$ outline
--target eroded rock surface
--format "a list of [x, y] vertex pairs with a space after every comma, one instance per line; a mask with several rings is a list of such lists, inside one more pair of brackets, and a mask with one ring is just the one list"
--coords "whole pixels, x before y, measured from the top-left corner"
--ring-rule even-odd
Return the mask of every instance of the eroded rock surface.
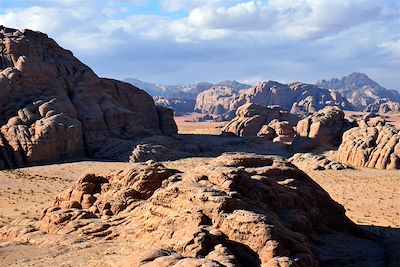
[[375, 103], [370, 104], [362, 110], [364, 111], [362, 112], [372, 112], [381, 114], [390, 113], [400, 113], [400, 103], [392, 101], [391, 101], [388, 99], [379, 99], [374, 102]]
[[307, 114], [315, 112], [327, 106], [336, 105], [348, 110], [352, 110], [352, 106], [340, 93], [323, 89], [311, 84], [297, 83], [282, 84], [275, 81], [268, 81], [259, 83], [252, 87], [237, 92], [229, 88], [222, 87], [212, 88], [198, 95], [195, 109], [199, 112], [217, 115], [222, 119], [229, 120], [233, 118], [236, 110], [241, 106], [247, 103], [252, 103], [265, 106], [272, 106], [277, 105], [293, 113], [303, 114]]
[[239, 108], [236, 113], [236, 117], [229, 122], [223, 129], [223, 134], [233, 134], [238, 136], [247, 137], [256, 136], [261, 137], [278, 142], [291, 142], [295, 134], [293, 127], [295, 126], [299, 118], [295, 115], [291, 114], [287, 111], [277, 106], [273, 107], [267, 107], [251, 103], [247, 103]]
[[370, 126], [368, 124], [361, 127], [357, 127], [349, 130], [344, 133], [342, 142], [339, 148], [337, 157], [338, 161], [349, 165], [382, 169], [400, 169], [400, 131], [394, 127], [386, 125]]
[[337, 146], [340, 144], [343, 132], [350, 128], [352, 126], [344, 117], [344, 112], [338, 106], [328, 106], [298, 122], [296, 127], [297, 135], [293, 142], [293, 148], [299, 150], [310, 150], [318, 148], [323, 148], [331, 146]]
[[238, 106], [233, 100], [238, 94], [238, 92], [229, 87], [225, 86], [215, 86], [197, 95], [195, 109], [196, 112], [217, 116], [222, 120], [229, 120], [234, 117], [235, 111]]
[[302, 170], [340, 170], [349, 169], [349, 167], [341, 163], [334, 161], [331, 160], [322, 155], [318, 155], [311, 153], [297, 153], [292, 156], [292, 157], [287, 160], [292, 163]]
[[[166, 168], [161, 164], [150, 161], [144, 164], [135, 164], [123, 171], [118, 171], [102, 176], [88, 174], [81, 177], [76, 184], [56, 197], [53, 205], [45, 210], [41, 219], [16, 221], [12, 226], [0, 228], [1, 240], [25, 242], [38, 245], [74, 244], [88, 242], [106, 242], [112, 240], [123, 245], [129, 243], [132, 249], [126, 262], [134, 266], [319, 266], [319, 262], [327, 267], [332, 261], [332, 255], [326, 254], [326, 243], [334, 253], [345, 249], [330, 239], [356, 241], [361, 245], [374, 246], [374, 242], [364, 239], [363, 233], [345, 216], [343, 207], [333, 201], [325, 191], [303, 172], [281, 158], [250, 154], [228, 153], [186, 172]], [[341, 257], [342, 266], [365, 260], [366, 255], [359, 253]]]
[[158, 112], [152, 98], [144, 91], [125, 83], [109, 79], [101, 79], [88, 67], [75, 58], [71, 52], [62, 48], [45, 34], [28, 30], [20, 31], [0, 26], [0, 117], [1, 161], [10, 168], [85, 156], [108, 157], [111, 151], [131, 149], [129, 140], [163, 133], [176, 133], [176, 126], [172, 116], [168, 116], [167, 111]]

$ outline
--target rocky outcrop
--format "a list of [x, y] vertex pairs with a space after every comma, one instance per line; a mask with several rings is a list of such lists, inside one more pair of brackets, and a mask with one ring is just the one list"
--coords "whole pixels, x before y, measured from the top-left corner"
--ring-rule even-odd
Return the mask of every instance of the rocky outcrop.
[[335, 147], [340, 144], [343, 132], [350, 128], [352, 126], [344, 117], [344, 112], [339, 107], [333, 106], [328, 106], [298, 122], [296, 128], [297, 135], [294, 140], [292, 145], [294, 150], [311, 150], [317, 148]]
[[85, 156], [98, 157], [107, 157], [109, 149], [130, 149], [129, 140], [161, 133], [176, 133], [176, 127], [172, 117], [163, 112], [158, 112], [152, 98], [145, 92], [126, 83], [113, 80], [100, 78], [88, 67], [75, 58], [71, 52], [62, 48], [45, 34], [28, 30], [17, 30], [0, 27], [1, 44], [0, 48], [0, 138], [3, 142], [0, 157], [10, 168]]
[[384, 169], [400, 169], [400, 131], [394, 127], [385, 125], [381, 127], [381, 125], [373, 127], [366, 125], [367, 126], [354, 128], [349, 130], [344, 133], [342, 142], [339, 148], [338, 152], [337, 161], [354, 166]]
[[289, 110], [293, 113], [313, 113], [323, 108], [328, 105], [337, 105], [346, 109], [351, 109], [351, 105], [339, 94], [323, 89], [313, 85], [301, 83], [280, 84], [280, 83], [273, 81], [269, 81], [260, 83], [251, 88], [241, 92], [241, 94], [236, 101], [240, 105], [243, 103], [253, 103], [266, 106], [278, 105], [285, 109]]
[[375, 103], [370, 104], [361, 111], [365, 112], [371, 112], [380, 114], [391, 113], [400, 113], [400, 103], [391, 101], [389, 99], [383, 98], [385, 99], [379, 99], [374, 102]]
[[317, 81], [316, 85], [320, 87], [340, 92], [343, 96], [347, 98], [352, 105], [358, 110], [362, 110], [369, 105], [380, 99], [385, 98], [392, 100], [390, 101], [400, 102], [400, 94], [398, 91], [384, 88], [377, 83], [371, 79], [364, 73], [357, 73], [355, 72], [351, 74], [340, 79], [334, 78], [330, 80], [323, 80]]
[[130, 162], [134, 163], [137, 162], [144, 162], [149, 160], [160, 161], [174, 160], [184, 158], [197, 156], [201, 156], [201, 152], [211, 150], [206, 144], [203, 145], [195, 140], [186, 140], [183, 138], [174, 138], [167, 136], [156, 136], [144, 139], [138, 144], [134, 148], [130, 157]]
[[320, 88], [314, 85], [298, 83], [283, 84], [273, 81], [259, 83], [252, 87], [238, 92], [224, 88], [212, 88], [198, 95], [196, 102], [196, 111], [216, 115], [226, 119], [232, 119], [238, 107], [246, 103], [254, 103], [259, 105], [268, 106], [278, 105], [285, 109], [289, 110], [293, 113], [313, 113], [323, 108], [328, 105], [337, 105], [348, 110], [352, 110], [351, 104], [343, 97], [339, 93]]
[[268, 140], [272, 140], [274, 142], [287, 143], [291, 143], [296, 133], [294, 129], [294, 124], [292, 120], [292, 122], [286, 121], [279, 121], [278, 119], [274, 119], [266, 125], [263, 125], [259, 132], [257, 134], [258, 137], [267, 138]]
[[[118, 171], [102, 176], [90, 174], [83, 175], [74, 186], [64, 191], [56, 197], [53, 205], [45, 210], [40, 220], [17, 221], [11, 226], [0, 228], [0, 239], [27, 243], [52, 245], [59, 244], [72, 245], [78, 243], [85, 245], [89, 242], [120, 247], [129, 252], [125, 261], [130, 266], [306, 266], [333, 266], [332, 262], [339, 256], [341, 266], [349, 266], [355, 262], [362, 263], [368, 255], [368, 249], [355, 253], [348, 253], [346, 245], [352, 242], [363, 247], [373, 244], [345, 215], [345, 209], [330, 198], [328, 194], [309, 177], [293, 165], [280, 158], [246, 154], [230, 153], [219, 157], [186, 172], [167, 168], [160, 164], [150, 161], [144, 164], [135, 164], [123, 171]], [[108, 258], [115, 265], [123, 265], [114, 254]]]
[[199, 94], [196, 99], [195, 112], [219, 116], [225, 120], [229, 120], [234, 117], [235, 111], [237, 107], [233, 101], [237, 94], [233, 89], [225, 86], [217, 86], [209, 89]]
[[299, 168], [306, 171], [307, 170], [319, 170], [317, 171], [324, 170], [340, 170], [349, 169], [349, 167], [341, 163], [334, 161], [331, 160], [322, 155], [318, 155], [311, 153], [296, 153], [291, 157], [287, 160], [297, 166]]
[[237, 111], [236, 116], [222, 129], [224, 135], [230, 133], [238, 136], [245, 137], [257, 136], [267, 138], [271, 140], [291, 142], [295, 133], [293, 129], [298, 120], [298, 117], [277, 106], [273, 107], [267, 107], [251, 103], [242, 105]]

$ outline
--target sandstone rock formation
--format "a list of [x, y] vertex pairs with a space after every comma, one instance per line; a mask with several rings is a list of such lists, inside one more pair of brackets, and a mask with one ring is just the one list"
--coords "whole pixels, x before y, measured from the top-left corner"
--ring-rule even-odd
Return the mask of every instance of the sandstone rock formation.
[[229, 120], [234, 117], [235, 111], [237, 107], [233, 102], [233, 99], [237, 96], [237, 92], [236, 92], [231, 88], [224, 86], [217, 86], [209, 89], [199, 94], [196, 99], [195, 112], [198, 112], [207, 114], [220, 116], [223, 120]]
[[333, 106], [328, 106], [298, 122], [296, 127], [297, 135], [294, 140], [292, 145], [294, 150], [311, 150], [317, 148], [322, 148], [330, 146], [337, 146], [340, 144], [343, 132], [351, 127], [350, 123], [344, 118], [344, 112], [339, 107]]
[[382, 169], [400, 169], [400, 131], [392, 126], [379, 126], [373, 127], [366, 125], [367, 126], [354, 128], [349, 130], [344, 133], [342, 142], [339, 148], [338, 152], [337, 161], [354, 166], [366, 167]]
[[212, 88], [198, 95], [196, 102], [196, 106], [195, 111], [217, 115], [228, 120], [232, 118], [237, 108], [246, 103], [253, 103], [265, 106], [279, 105], [283, 108], [291, 111], [291, 113], [313, 113], [323, 108], [328, 105], [337, 105], [348, 110], [352, 110], [352, 105], [343, 97], [339, 93], [320, 88], [314, 85], [298, 83], [283, 84], [273, 81], [259, 83], [252, 87], [245, 90], [242, 90], [238, 93], [232, 90], [225, 88]]
[[[259, 132], [257, 134], [258, 137], [268, 138], [268, 139], [273, 141], [276, 142], [287, 143], [291, 143], [296, 133], [294, 129], [294, 124], [292, 120], [292, 122], [286, 121], [280, 121], [277, 119], [273, 119], [272, 121], [267, 124], [269, 125], [263, 125]], [[269, 134], [273, 134], [273, 138], [269, 137], [271, 135]]]
[[316, 85], [320, 87], [340, 92], [343, 96], [347, 98], [352, 105], [358, 110], [362, 110], [367, 106], [382, 98], [387, 98], [391, 100], [396, 102], [400, 102], [400, 94], [398, 91], [384, 88], [377, 83], [371, 79], [364, 73], [357, 73], [355, 72], [351, 74], [340, 79], [334, 78], [330, 80], [323, 80], [317, 81]]
[[292, 157], [287, 160], [292, 163], [302, 170], [341, 170], [348, 169], [349, 167], [341, 163], [334, 161], [331, 160], [322, 155], [318, 155], [311, 153], [297, 153], [292, 156]]
[[[0, 228], [0, 236], [2, 240], [25, 242], [36, 245], [77, 244], [99, 243], [105, 246], [129, 246], [129, 254], [125, 262], [132, 266], [306, 266], [332, 266], [332, 262], [339, 256], [341, 266], [365, 262], [366, 253], [347, 253], [347, 242], [354, 242], [360, 246], [373, 243], [346, 217], [344, 208], [330, 198], [327, 193], [303, 172], [281, 158], [233, 153], [223, 155], [205, 164], [186, 172], [166, 168], [161, 164], [150, 161], [145, 164], [135, 164], [123, 171], [117, 171], [104, 176], [89, 174], [82, 176], [75, 185], [58, 195], [53, 205], [45, 210], [40, 220], [17, 221], [11, 226]], [[115, 266], [119, 264], [114, 256], [110, 259]]]
[[293, 129], [298, 120], [298, 117], [277, 106], [273, 107], [267, 107], [251, 103], [242, 105], [238, 110], [237, 108], [236, 117], [229, 122], [223, 129], [223, 134], [231, 133], [235, 135], [244, 137], [257, 136], [276, 140], [274, 141], [291, 142], [295, 133]]
[[173, 138], [165, 136], [157, 136], [149, 138], [143, 139], [139, 144], [135, 146], [130, 157], [130, 162], [134, 163], [137, 162], [144, 162], [149, 160], [160, 161], [174, 160], [183, 158], [196, 156], [200, 156], [201, 152], [205, 150], [209, 150], [212, 149], [207, 147], [206, 148], [207, 144], [202, 145], [201, 143], [194, 141], [188, 140], [184, 140], [184, 138]]
[[389, 113], [400, 113], [400, 103], [391, 101], [389, 99], [385, 98], [381, 99], [379, 99], [374, 102], [375, 103], [370, 104], [361, 111], [366, 112], [372, 112], [380, 114]]
[[126, 83], [113, 80], [100, 78], [88, 67], [75, 58], [71, 52], [62, 48], [45, 34], [28, 30], [17, 30], [0, 26], [0, 47], [0, 157], [3, 165], [10, 168], [85, 156], [100, 157], [108, 157], [111, 151], [131, 149], [129, 141], [136, 138], [164, 133], [176, 133], [176, 125], [168, 111], [161, 109], [157, 110], [152, 98], [145, 92]]
[[250, 85], [246, 84], [240, 83], [234, 80], [233, 81], [227, 80], [219, 82], [214, 84], [207, 82], [200, 82], [195, 84], [183, 85], [168, 85], [145, 82], [134, 78], [125, 78], [124, 81], [144, 90], [154, 97], [162, 97], [168, 99], [180, 99], [195, 100], [198, 94], [204, 91], [209, 89], [214, 86], [224, 86], [230, 88], [235, 91], [239, 91], [250, 87]]

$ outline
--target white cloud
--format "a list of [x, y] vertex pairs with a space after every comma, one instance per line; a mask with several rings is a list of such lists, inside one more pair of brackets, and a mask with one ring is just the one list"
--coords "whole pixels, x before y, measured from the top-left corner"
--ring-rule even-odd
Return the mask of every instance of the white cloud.
[[141, 5], [146, 5], [147, 0], [116, 0], [104, 1], [100, 6], [96, 0], [83, 1], [67, 0], [54, 1], [46, 0], [28, 1], [24, 3], [32, 2], [34, 6], [24, 8], [7, 5], [0, 10], [0, 24], [10, 27], [31, 29], [46, 32], [64, 47], [73, 51], [102, 74], [124, 78], [120, 75], [150, 76], [155, 81], [164, 82], [174, 78], [176, 83], [200, 80], [234, 79], [253, 80], [255, 76], [271, 79], [301, 80], [310, 81], [325, 77], [335, 76], [334, 72], [343, 71], [350, 72], [361, 69], [373, 71], [375, 77], [391, 77], [390, 87], [400, 87], [400, 79], [395, 71], [399, 69], [400, 42], [398, 29], [400, 25], [400, 6], [394, 1], [388, 1], [294, 0], [256, 0], [252, 1], [224, 0], [195, 0], [191, 1], [161, 0], [162, 8], [169, 12], [181, 11], [178, 18], [175, 13], [141, 14], [132, 9], [132, 4], [140, 10]]
[[255, 1], [251, 1], [246, 3], [240, 3], [230, 7], [222, 7], [216, 8], [205, 6], [193, 9], [188, 16], [187, 22], [191, 25], [201, 28], [218, 29], [244, 29], [251, 30], [258, 29], [259, 26], [266, 26], [271, 22], [270, 18], [271, 16], [265, 12], [265, 8], [263, 6], [259, 6]]
[[160, 0], [161, 5], [163, 9], [170, 12], [174, 12], [178, 11], [185, 10], [187, 11], [200, 6], [211, 6], [224, 4], [231, 4], [229, 3], [234, 2], [236, 1], [226, 0]]
[[385, 41], [378, 44], [378, 47], [382, 48], [386, 50], [399, 59], [400, 57], [400, 39], [393, 41]]

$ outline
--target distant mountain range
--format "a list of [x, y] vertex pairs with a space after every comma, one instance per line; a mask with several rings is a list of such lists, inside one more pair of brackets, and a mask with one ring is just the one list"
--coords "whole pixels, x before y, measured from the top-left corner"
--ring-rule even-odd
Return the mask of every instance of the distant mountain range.
[[128, 78], [123, 80], [145, 90], [154, 97], [158, 105], [169, 107], [179, 112], [195, 111], [219, 117], [226, 119], [232, 117], [239, 106], [248, 102], [266, 105], [279, 105], [294, 112], [314, 112], [328, 105], [340, 105], [343, 109], [356, 111], [369, 110], [387, 110], [391, 112], [396, 112], [400, 96], [400, 92], [382, 87], [363, 73], [354, 72], [340, 79], [334, 78], [327, 80], [319, 80], [314, 85], [302, 83], [281, 84], [273, 81], [261, 83], [254, 86], [233, 81], [223, 81], [215, 84], [204, 82], [188, 85], [167, 85], [144, 82], [138, 79]]
[[367, 106], [374, 103], [379, 99], [386, 98], [392, 101], [400, 102], [400, 92], [392, 89], [387, 89], [381, 86], [376, 82], [369, 78], [366, 74], [354, 72], [349, 75], [344, 77], [340, 79], [336, 78], [333, 78], [329, 80], [320, 80], [316, 82], [316, 86], [323, 88], [337, 91], [343, 96], [353, 105], [356, 110], [361, 110]]
[[192, 99], [196, 99], [197, 95], [202, 92], [214, 86], [226, 86], [231, 88], [235, 91], [239, 91], [251, 87], [251, 85], [240, 83], [236, 81], [232, 81], [228, 80], [224, 81], [214, 84], [206, 82], [200, 82], [195, 84], [183, 85], [169, 85], [159, 84], [148, 82], [143, 81], [133, 78], [126, 78], [122, 80], [133, 85], [148, 92], [151, 96], [155, 97], [157, 96], [167, 98], [172, 98], [174, 99], [179, 98]]

